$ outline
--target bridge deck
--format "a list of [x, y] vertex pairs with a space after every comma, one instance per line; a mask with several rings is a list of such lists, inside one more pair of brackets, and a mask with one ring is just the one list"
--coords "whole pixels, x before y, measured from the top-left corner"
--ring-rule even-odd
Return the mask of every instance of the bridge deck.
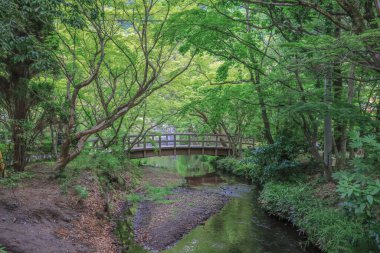
[[[231, 141], [231, 137], [229, 138], [225, 135], [199, 135], [190, 133], [188, 134], [179, 134], [174, 134], [149, 135], [143, 136], [129, 136], [128, 140], [129, 148], [128, 154], [130, 158], [140, 158], [156, 156], [192, 155], [205, 155], [224, 156], [231, 155], [233, 151], [233, 147]], [[240, 146], [252, 145], [253, 142], [242, 141], [240, 138]]]

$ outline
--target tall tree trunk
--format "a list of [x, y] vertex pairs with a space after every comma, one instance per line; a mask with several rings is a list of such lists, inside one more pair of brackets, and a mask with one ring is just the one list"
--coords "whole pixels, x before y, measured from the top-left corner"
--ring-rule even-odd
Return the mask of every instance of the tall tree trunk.
[[28, 108], [27, 101], [27, 89], [26, 84], [23, 83], [22, 78], [19, 77], [17, 73], [15, 73], [12, 78], [12, 82], [14, 86], [13, 94], [13, 98], [14, 106], [13, 111], [9, 113], [11, 117], [12, 121], [12, 138], [14, 146], [13, 147], [13, 166], [14, 170], [19, 172], [24, 170], [26, 163], [26, 145], [27, 141], [25, 127], [25, 123], [27, 119], [27, 112]]
[[[264, 136], [266, 140], [269, 144], [273, 144], [274, 142], [273, 135], [272, 137], [270, 122], [267, 113], [267, 111], [264, 99], [262, 93], [260, 85], [260, 74], [258, 70], [250, 70], [251, 79], [253, 82], [256, 91], [258, 96], [261, 113], [262, 121], [263, 119], [264, 129]], [[245, 8], [246, 14], [245, 12], [246, 22], [246, 33], [250, 33], [252, 28], [251, 25], [251, 11], [248, 4], [245, 4]], [[253, 63], [256, 64], [254, 56], [253, 58], [254, 53], [250, 50], [250, 55]], [[263, 62], [263, 57], [261, 64], [262, 66]], [[255, 74], [252, 72], [255, 71]]]
[[[344, 168], [346, 163], [346, 153], [347, 149], [346, 145], [347, 141], [346, 142], [347, 136], [347, 127], [348, 121], [344, 119], [338, 118], [335, 120], [334, 133], [334, 149], [336, 157], [336, 164], [337, 168]], [[333, 65], [333, 80], [334, 102], [342, 102], [343, 98], [343, 82], [341, 66], [339, 62], [335, 62]], [[334, 37], [339, 39], [340, 35], [340, 27], [335, 26], [334, 31]]]
[[266, 140], [269, 144], [273, 144], [274, 142], [273, 136], [272, 136], [270, 123], [267, 112], [265, 102], [263, 98], [261, 89], [259, 85], [257, 83], [255, 86], [256, 91], [258, 95], [259, 103], [261, 111], [261, 116], [263, 121], [264, 127], [264, 136]]
[[328, 180], [332, 180], [332, 150], [333, 146], [332, 131], [332, 123], [330, 111], [330, 108], [332, 100], [331, 96], [332, 91], [331, 78], [331, 71], [327, 71], [330, 72], [326, 75], [324, 83], [324, 101], [326, 105], [327, 108], [325, 113], [324, 128], [324, 159], [325, 175]]
[[[345, 167], [346, 161], [346, 153], [347, 149], [346, 145], [347, 141], [346, 142], [347, 136], [347, 127], [348, 121], [344, 119], [337, 118], [335, 121], [334, 132], [335, 153], [337, 161], [336, 164], [337, 168], [341, 168]], [[343, 88], [343, 82], [342, 77], [341, 68], [339, 64], [334, 64], [333, 76], [333, 80], [334, 102], [342, 102]]]

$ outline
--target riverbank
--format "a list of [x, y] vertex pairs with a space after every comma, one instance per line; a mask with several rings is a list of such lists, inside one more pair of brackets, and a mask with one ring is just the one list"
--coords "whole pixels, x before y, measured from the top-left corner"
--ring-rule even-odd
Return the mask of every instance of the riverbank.
[[[7, 252], [43, 253], [94, 252], [104, 253], [117, 252], [117, 239], [113, 232], [114, 224], [107, 218], [117, 212], [118, 204], [116, 194], [113, 199], [114, 207], [112, 211], [107, 210], [107, 205], [103, 192], [99, 186], [97, 177], [90, 171], [81, 171], [81, 176], [73, 182], [77, 187], [69, 188], [66, 193], [62, 188], [62, 184], [56, 177], [50, 163], [38, 163], [27, 167], [26, 172], [16, 175], [12, 178], [2, 179], [0, 189], [0, 243]], [[128, 180], [127, 174], [125, 180]]]
[[[122, 170], [109, 159], [101, 156], [97, 157], [81, 156], [66, 168], [59, 176], [53, 171], [51, 163], [37, 163], [27, 167], [25, 172], [16, 174], [0, 181], [0, 248], [10, 252], [44, 253], [89, 252], [105, 253], [120, 252], [121, 248], [121, 240], [117, 236], [117, 223], [125, 210], [125, 206], [135, 202], [141, 196], [139, 207], [135, 219], [134, 241], [145, 247], [154, 250], [162, 250], [174, 244], [190, 231], [221, 210], [230, 198], [222, 190], [218, 192], [182, 187], [186, 182], [185, 178], [176, 173], [164, 169], [152, 168], [138, 169], [132, 165], [122, 165], [132, 167]], [[219, 184], [222, 180], [215, 176], [206, 176], [201, 179]], [[191, 177], [190, 183], [195, 186], [199, 183], [196, 177]], [[133, 193], [128, 195], [134, 189]]]
[[344, 211], [334, 183], [325, 181], [322, 177], [308, 169], [309, 173], [298, 173], [296, 177], [292, 176], [273, 179], [267, 179], [263, 180], [264, 176], [257, 167], [244, 161], [240, 162], [231, 158], [227, 158], [217, 161], [217, 169], [248, 178], [259, 185], [260, 191], [259, 203], [269, 214], [288, 221], [292, 223], [297, 228], [299, 232], [307, 237], [307, 244], [311, 244], [316, 246], [325, 252], [379, 252], [370, 238], [368, 231], [362, 223], [349, 217]]
[[[228, 202], [229, 198], [221, 193], [208, 191], [203, 189], [188, 188], [182, 187], [185, 183], [183, 178], [176, 173], [165, 169], [150, 167], [144, 167], [142, 170], [143, 174], [140, 186], [133, 196], [140, 199], [134, 221], [134, 232], [136, 241], [146, 249], [158, 251], [163, 250], [171, 246], [182, 238], [186, 234], [200, 224], [204, 223], [211, 216], [220, 211], [223, 206]], [[194, 182], [197, 179], [192, 178]]]

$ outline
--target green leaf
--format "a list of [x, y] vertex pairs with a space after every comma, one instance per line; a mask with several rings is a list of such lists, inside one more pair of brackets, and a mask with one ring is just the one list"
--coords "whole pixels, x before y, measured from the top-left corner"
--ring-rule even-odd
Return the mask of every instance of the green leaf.
[[373, 203], [373, 196], [369, 195], [367, 195], [367, 199], [368, 203], [372, 205]]

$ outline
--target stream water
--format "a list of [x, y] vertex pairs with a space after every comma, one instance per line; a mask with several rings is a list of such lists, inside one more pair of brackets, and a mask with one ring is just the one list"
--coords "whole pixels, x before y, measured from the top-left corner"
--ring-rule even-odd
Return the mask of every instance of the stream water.
[[[302, 249], [301, 245], [305, 242], [299, 235], [296, 229], [289, 224], [280, 221], [273, 217], [268, 216], [260, 207], [257, 200], [258, 192], [255, 187], [244, 181], [235, 177], [214, 172], [213, 166], [209, 163], [205, 157], [180, 157], [175, 158], [167, 157], [155, 158], [145, 161], [149, 166], [160, 166], [176, 172], [186, 179], [186, 187], [207, 188], [207, 190], [221, 192], [230, 196], [231, 200], [227, 203], [221, 211], [207, 220], [204, 224], [198, 226], [185, 236], [172, 247], [161, 252], [170, 253], [185, 253], [189, 252], [198, 253], [282, 253], [321, 252], [314, 248], [310, 248]], [[130, 239], [129, 253], [143, 253], [150, 252], [135, 244]]]

